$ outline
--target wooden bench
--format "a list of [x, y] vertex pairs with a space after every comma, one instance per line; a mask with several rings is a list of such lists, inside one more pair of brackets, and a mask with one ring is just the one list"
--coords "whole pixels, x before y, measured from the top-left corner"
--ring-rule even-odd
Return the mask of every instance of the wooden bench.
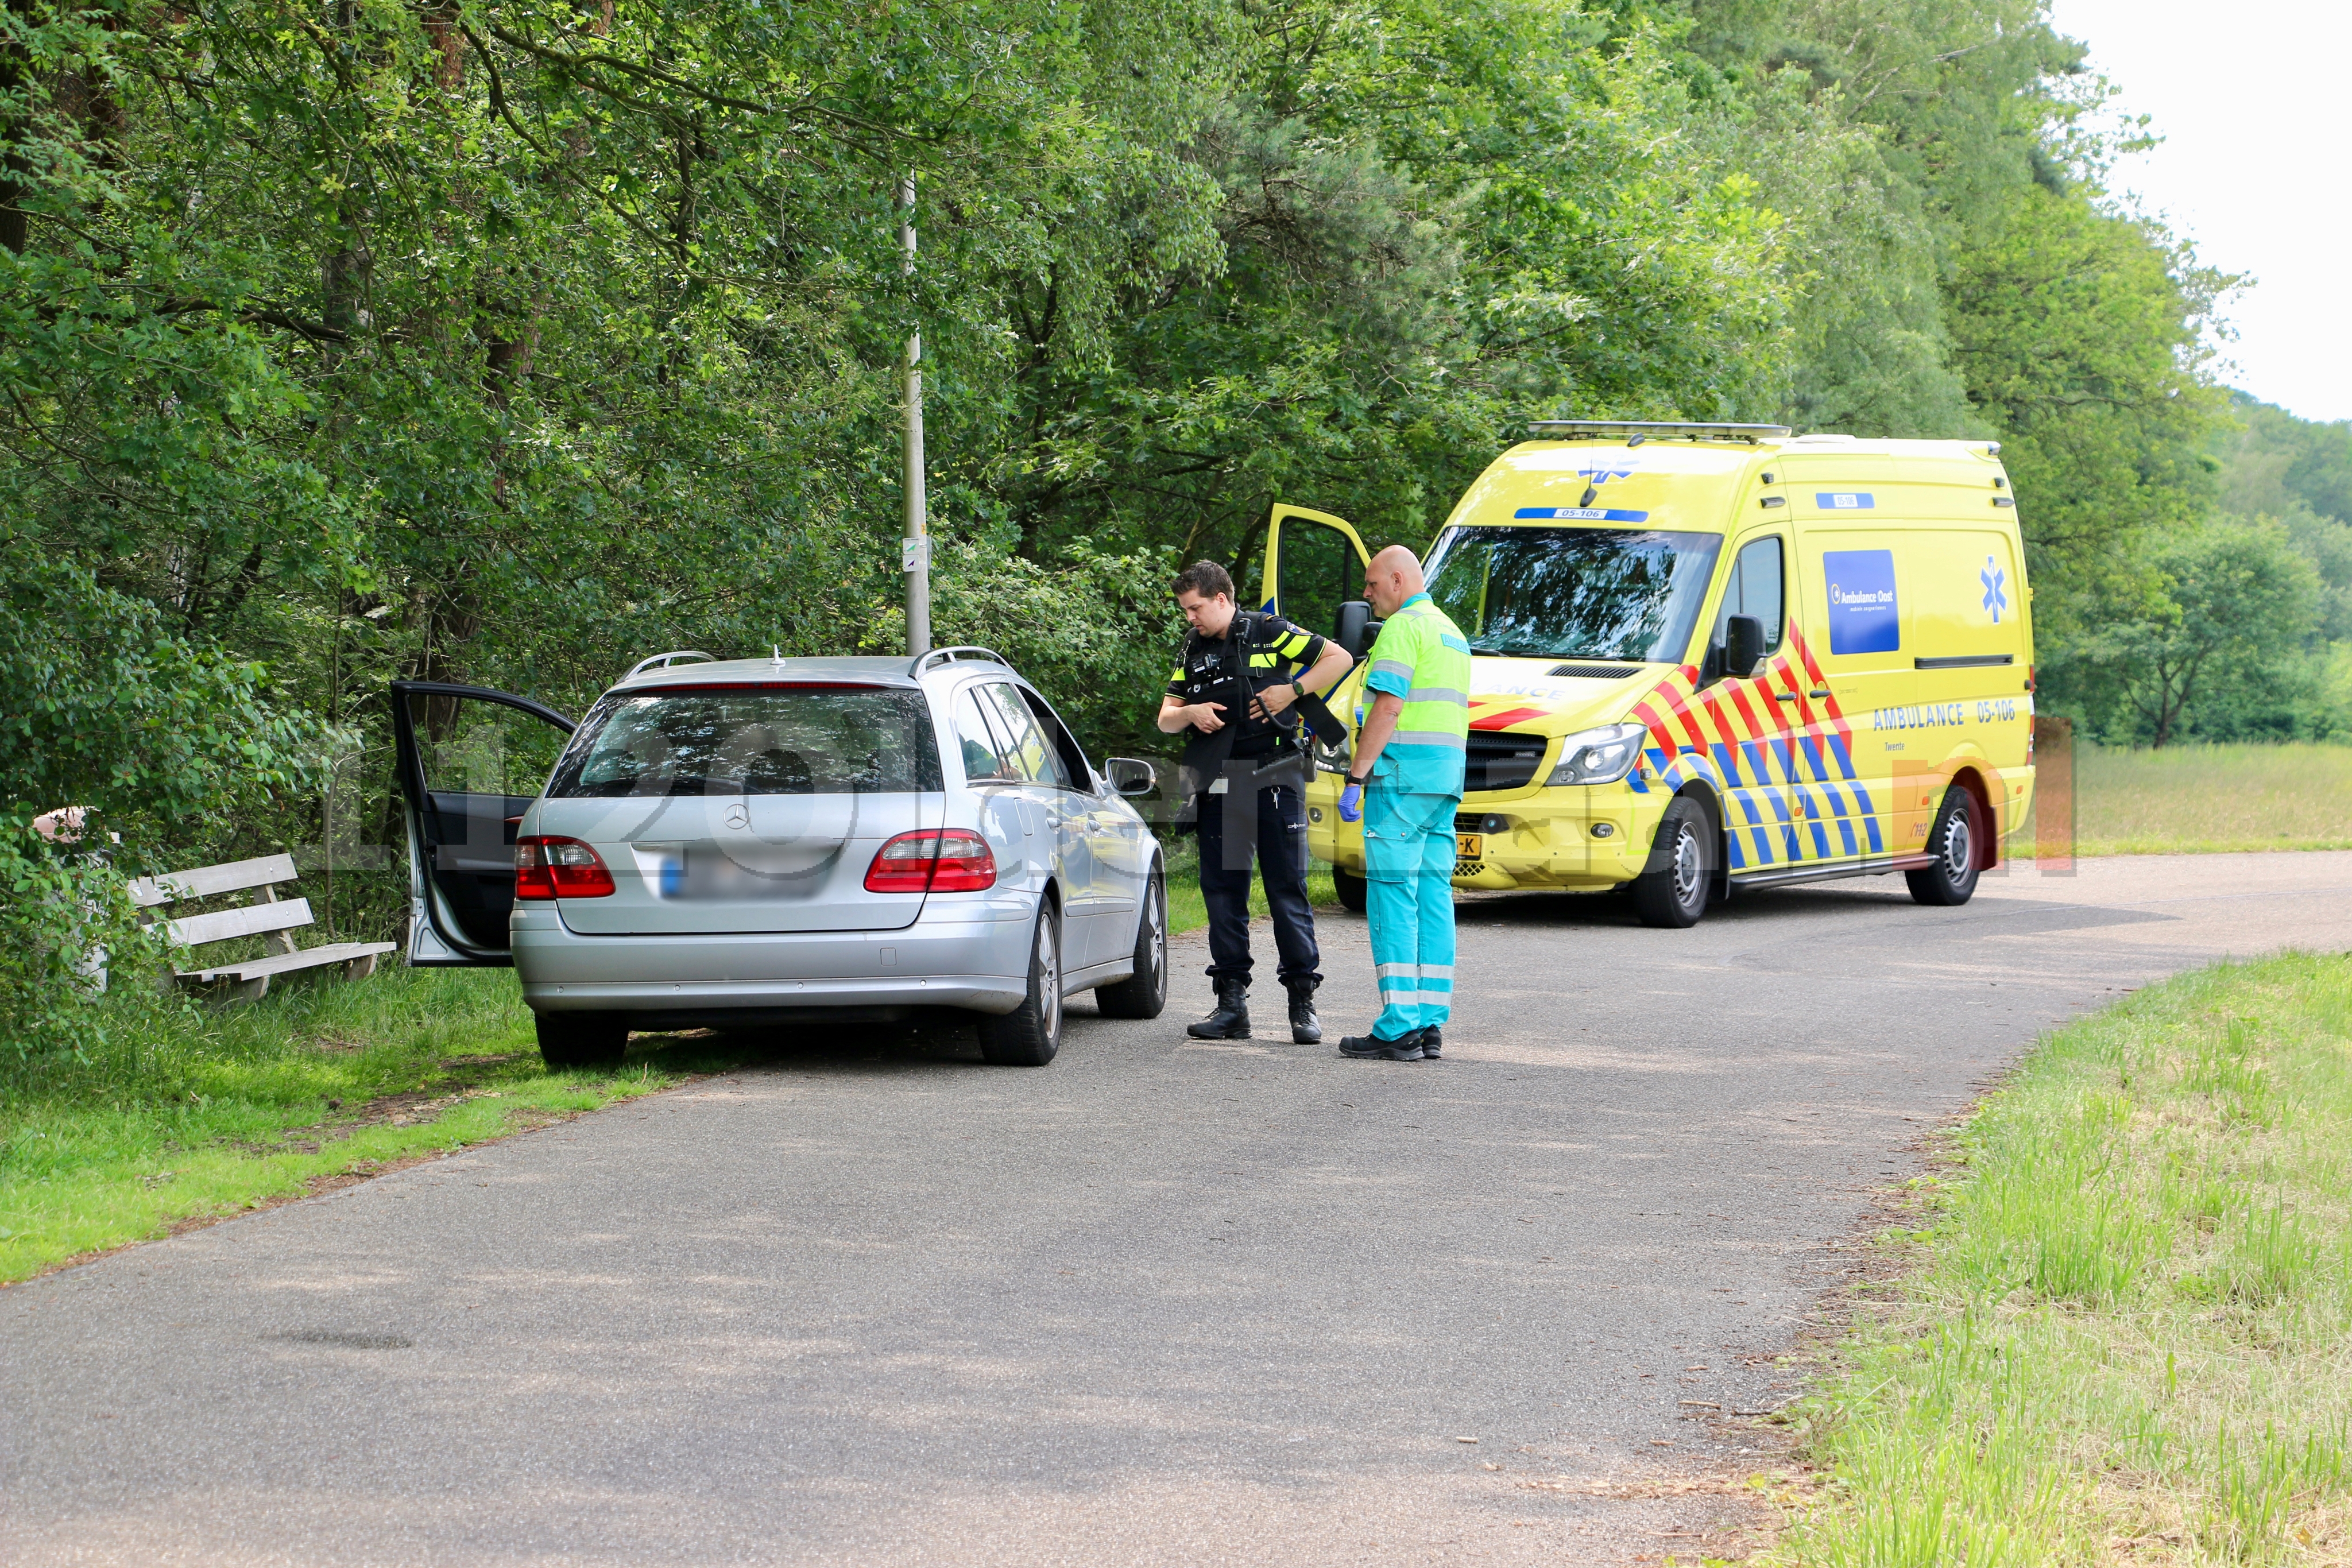
[[395, 943], [343, 942], [302, 950], [289, 933], [314, 922], [307, 898], [279, 899], [275, 887], [296, 880], [297, 870], [290, 855], [278, 854], [133, 881], [129, 888], [135, 905], [149, 909], [177, 901], [252, 890], [256, 897], [247, 904], [167, 920], [166, 928], [174, 947], [191, 948], [261, 934], [276, 951], [268, 957], [174, 971], [175, 980], [191, 985], [232, 984], [238, 998], [255, 1000], [265, 995], [273, 976], [338, 964], [348, 977], [355, 979], [372, 973], [379, 955], [394, 950]]

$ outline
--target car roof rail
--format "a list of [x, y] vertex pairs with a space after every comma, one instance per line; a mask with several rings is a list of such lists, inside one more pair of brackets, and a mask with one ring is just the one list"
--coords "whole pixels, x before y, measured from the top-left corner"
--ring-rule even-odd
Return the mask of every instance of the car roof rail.
[[1763, 439], [1784, 438], [1793, 434], [1790, 427], [1777, 424], [1751, 423], [1614, 421], [1603, 420], [1531, 421], [1529, 433], [1547, 439], [1571, 439], [1580, 435], [1632, 437], [1638, 441], [1654, 438], [1688, 438], [1745, 441], [1752, 444]]
[[936, 662], [945, 663], [963, 659], [991, 660], [1010, 671], [1013, 667], [1010, 661], [993, 650], [975, 645], [960, 645], [930, 650], [915, 657], [910, 664], [908, 672], [909, 678], [919, 678]]
[[621, 679], [625, 682], [650, 669], [664, 668], [680, 659], [690, 659], [707, 662], [719, 662], [714, 655], [697, 650], [677, 650], [651, 656], [637, 663]]

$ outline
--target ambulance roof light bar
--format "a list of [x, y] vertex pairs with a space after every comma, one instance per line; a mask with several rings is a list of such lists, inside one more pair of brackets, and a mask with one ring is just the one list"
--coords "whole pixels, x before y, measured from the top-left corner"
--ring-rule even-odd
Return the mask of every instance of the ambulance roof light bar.
[[1572, 439], [1581, 436], [1630, 437], [1637, 440], [1682, 438], [1742, 441], [1751, 444], [1766, 439], [1785, 438], [1793, 434], [1790, 427], [1777, 424], [1749, 423], [1611, 421], [1606, 420], [1532, 421], [1529, 433], [1543, 439]]

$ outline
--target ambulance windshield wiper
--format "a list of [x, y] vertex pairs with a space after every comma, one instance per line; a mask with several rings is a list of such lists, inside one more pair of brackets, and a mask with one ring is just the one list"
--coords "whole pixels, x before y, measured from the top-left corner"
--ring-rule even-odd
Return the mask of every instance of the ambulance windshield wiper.
[[1474, 655], [1536, 659], [1574, 660], [1591, 662], [1622, 663], [1638, 664], [1645, 661], [1632, 656], [1615, 653], [1595, 653], [1519, 647], [1515, 648], [1473, 643], [1469, 649]]

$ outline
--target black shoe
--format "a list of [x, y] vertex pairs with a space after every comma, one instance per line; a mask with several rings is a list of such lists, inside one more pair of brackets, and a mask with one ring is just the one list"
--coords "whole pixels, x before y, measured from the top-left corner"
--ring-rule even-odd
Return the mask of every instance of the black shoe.
[[1318, 1044], [1323, 1038], [1318, 1018], [1314, 1008], [1315, 982], [1308, 981], [1301, 983], [1287, 983], [1288, 999], [1288, 1019], [1295, 1044]]
[[1188, 1034], [1193, 1038], [1215, 1040], [1242, 1040], [1250, 1038], [1251, 1025], [1246, 1008], [1247, 978], [1221, 977], [1216, 979], [1217, 1008], [1208, 1018], [1188, 1026]]
[[1417, 1032], [1395, 1040], [1383, 1040], [1377, 1036], [1357, 1037], [1343, 1037], [1339, 1043], [1339, 1053], [1343, 1057], [1358, 1060], [1386, 1060], [1402, 1061], [1420, 1061], [1423, 1055]]
[[1433, 1061], [1441, 1060], [1442, 1042], [1442, 1033], [1439, 1026], [1424, 1026], [1418, 1031], [1416, 1037], [1423, 1059]]

